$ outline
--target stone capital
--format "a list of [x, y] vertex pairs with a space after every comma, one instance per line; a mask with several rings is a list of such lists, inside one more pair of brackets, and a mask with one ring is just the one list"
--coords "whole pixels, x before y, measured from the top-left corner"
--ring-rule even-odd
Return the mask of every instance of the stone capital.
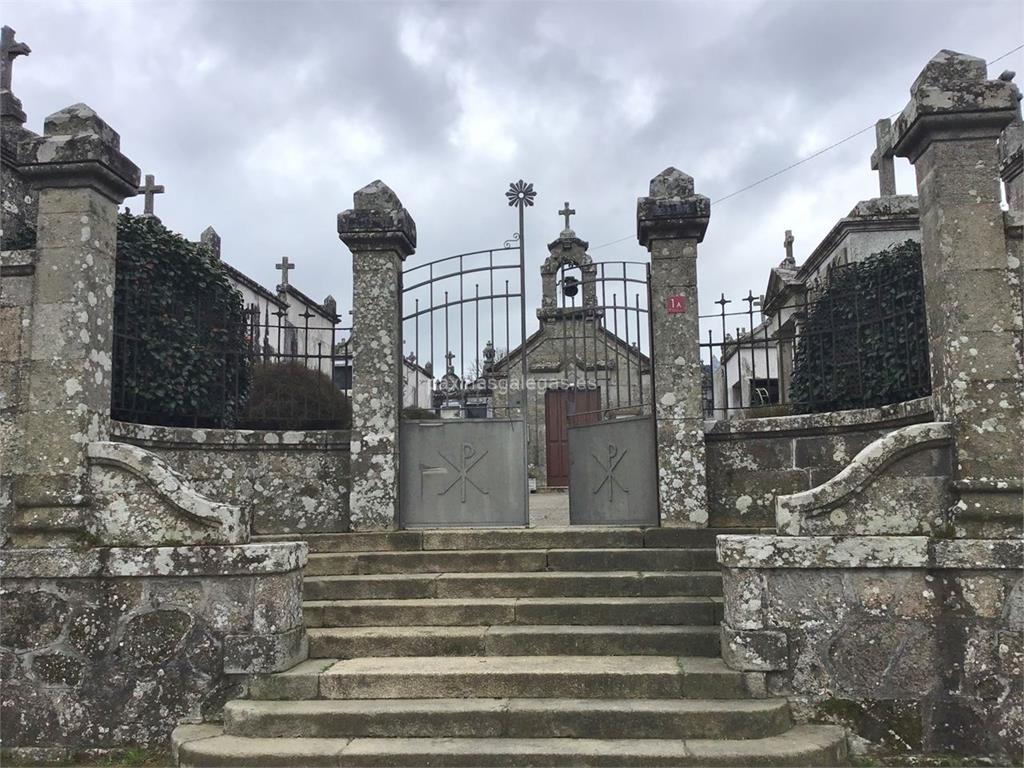
[[25, 139], [18, 145], [18, 161], [22, 173], [36, 189], [90, 187], [117, 204], [136, 193], [140, 176], [139, 168], [120, 152], [120, 136], [87, 105], [75, 104], [51, 115], [44, 121], [44, 135]]
[[415, 222], [396, 195], [386, 184], [377, 180], [354, 193], [354, 207], [338, 214], [337, 225], [339, 237], [354, 253], [380, 251], [394, 251], [403, 259], [415, 251], [417, 239]]
[[1018, 90], [1010, 81], [988, 80], [984, 60], [946, 50], [938, 53], [926, 66], [911, 87], [911, 99], [893, 125], [894, 154], [916, 161], [932, 142], [990, 138], [996, 140], [1004, 128], [1016, 118], [1018, 113]]
[[646, 247], [654, 240], [677, 239], [693, 239], [702, 242], [709, 223], [711, 207], [711, 201], [703, 195], [695, 194], [680, 198], [640, 197], [637, 203], [637, 235], [640, 245]]

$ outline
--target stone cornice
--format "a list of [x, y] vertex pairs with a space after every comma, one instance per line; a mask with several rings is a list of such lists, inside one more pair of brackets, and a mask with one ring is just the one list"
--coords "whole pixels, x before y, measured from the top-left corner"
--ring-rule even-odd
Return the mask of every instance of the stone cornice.
[[[891, 231], [895, 232], [920, 230], [920, 220], [915, 196], [901, 195], [890, 198], [876, 198], [859, 202], [847, 216], [839, 220], [819, 243], [800, 267], [795, 277], [797, 282], [805, 282], [835, 250], [846, 236], [855, 232], [868, 232]], [[900, 201], [906, 203], [901, 207], [887, 208], [885, 204], [890, 201]], [[873, 208], [878, 212], [865, 213]]]
[[820, 536], [720, 535], [717, 539], [718, 563], [727, 568], [768, 570], [781, 569], [909, 569], [1024, 570], [1024, 542], [1013, 539], [963, 539], [953, 540], [935, 539], [923, 536]]
[[272, 573], [286, 573], [304, 567], [308, 556], [308, 545], [304, 542], [276, 542], [218, 546], [118, 547], [76, 550], [57, 548], [35, 549], [0, 549], [0, 579], [54, 578], [225, 576], [242, 576]]

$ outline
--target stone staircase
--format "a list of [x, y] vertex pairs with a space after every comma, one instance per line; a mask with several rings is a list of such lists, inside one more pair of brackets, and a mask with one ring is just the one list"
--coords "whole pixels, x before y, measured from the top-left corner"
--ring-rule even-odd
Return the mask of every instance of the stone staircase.
[[591, 528], [429, 531], [307, 536], [311, 549], [303, 590], [311, 658], [286, 672], [253, 678], [248, 699], [231, 701], [225, 706], [223, 726], [181, 726], [173, 736], [174, 757], [181, 766], [767, 766], [832, 766], [846, 763], [844, 731], [832, 726], [794, 726], [787, 701], [765, 697], [763, 675], [731, 671], [720, 659], [721, 583], [714, 552], [714, 530]]

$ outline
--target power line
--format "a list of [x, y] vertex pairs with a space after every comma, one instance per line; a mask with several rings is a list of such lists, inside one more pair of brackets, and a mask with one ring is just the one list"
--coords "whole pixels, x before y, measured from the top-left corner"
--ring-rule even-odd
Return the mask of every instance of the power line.
[[[781, 169], [776, 171], [730, 193], [712, 200], [713, 203], [720, 203], [758, 186], [808, 162], [854, 139], [875, 127], [875, 122]], [[635, 235], [631, 234], [627, 236], [595, 246], [589, 250], [595, 250], [633, 239]], [[1024, 43], [985, 64], [989, 66], [998, 62], [1019, 51], [1024, 49]], [[900, 110], [889, 116], [889, 120], [899, 115]]]

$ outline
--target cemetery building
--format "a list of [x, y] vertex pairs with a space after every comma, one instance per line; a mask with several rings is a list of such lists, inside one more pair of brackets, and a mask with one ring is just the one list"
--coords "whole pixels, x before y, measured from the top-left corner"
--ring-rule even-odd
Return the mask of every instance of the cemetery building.
[[[751, 290], [746, 298], [734, 300], [741, 310], [733, 309], [732, 321], [725, 332], [731, 344], [725, 345], [715, 375], [714, 392], [727, 394], [727, 407], [721, 407], [725, 397], [719, 398], [719, 407], [714, 413], [715, 418], [741, 417], [745, 408], [755, 408], [788, 403], [789, 384], [792, 380], [797, 321], [828, 283], [833, 270], [862, 261], [887, 249], [910, 240], [920, 243], [921, 235], [917, 196], [896, 194], [891, 120], [885, 119], [876, 124], [877, 147], [871, 158], [871, 167], [878, 172], [880, 196], [858, 202], [845, 217], [837, 222], [801, 265], [797, 265], [793, 250], [795, 238], [788, 229], [784, 238], [785, 255], [779, 265], [770, 270], [767, 285], [757, 299]], [[748, 302], [747, 313], [743, 312], [741, 302]], [[756, 320], [756, 324], [747, 321], [747, 316]]]
[[[238, 429], [230, 422], [246, 398], [252, 359], [236, 349], [248, 339], [237, 291], [299, 328], [311, 317], [336, 324], [336, 310], [289, 289], [285, 260], [278, 292], [207, 271], [190, 289], [222, 310], [186, 329], [168, 322], [157, 340], [125, 328], [115, 284], [126, 272], [118, 208], [129, 197], [158, 193], [130, 158], [132, 143], [83, 102], [57, 110], [34, 132], [12, 88], [12, 64], [31, 50], [4, 26], [0, 43], [3, 244], [0, 253], [0, 755], [4, 765], [152, 759], [184, 766], [323, 765], [832, 766], [917, 760], [1014, 763], [1024, 750], [1024, 379], [1022, 130], [1020, 93], [1009, 73], [991, 79], [983, 59], [943, 49], [925, 63], [892, 130], [891, 153], [915, 165], [917, 207], [870, 207], [854, 219], [889, 217], [881, 230], [851, 225], [802, 276], [793, 262], [774, 275], [800, 294], [842, 249], [854, 260], [920, 229], [916, 303], [925, 320], [914, 363], [927, 369], [926, 391], [893, 389], [881, 406], [838, 391], [841, 408], [805, 398], [800, 414], [707, 419], [707, 352], [701, 328], [697, 260], [714, 208], [693, 177], [671, 166], [620, 198], [636, 214], [638, 262], [598, 262], [568, 225], [548, 247], [537, 333], [526, 333], [526, 220], [538, 191], [522, 178], [495, 192], [495, 207], [518, 218], [518, 232], [504, 247], [421, 260], [414, 213], [379, 179], [339, 202], [336, 234], [353, 259], [350, 389], [351, 427], [313, 428], [285, 420], [275, 429]], [[472, 419], [406, 409], [408, 370], [433, 376], [434, 361], [406, 356], [441, 327], [446, 374], [485, 405]], [[570, 525], [530, 526], [528, 468], [558, 485], [542, 423], [565, 426]], [[217, 411], [213, 425], [111, 413], [115, 390], [156, 400], [168, 411], [192, 398]], [[855, 348], [862, 369], [899, 357], [911, 342], [900, 335]], [[161, 252], [199, 261], [189, 242], [148, 218]], [[853, 333], [830, 341], [830, 356], [874, 320], [857, 316]], [[204, 334], [226, 340], [227, 351], [190, 343]], [[480, 349], [484, 367], [465, 371]]]
[[[596, 264], [587, 253], [588, 244], [569, 227], [569, 208], [566, 202], [564, 230], [548, 246], [549, 255], [541, 267], [542, 299], [536, 313], [541, 327], [489, 369], [490, 377], [498, 386], [491, 405], [499, 410], [508, 407], [509, 394], [515, 403], [527, 402], [529, 470], [538, 487], [567, 487], [569, 483], [568, 427], [597, 421], [602, 417], [626, 418], [652, 412], [649, 346], [646, 317], [634, 305], [638, 291], [644, 293], [643, 303], [646, 308], [646, 287], [639, 289], [626, 264]], [[507, 386], [522, 365], [525, 353], [526, 387], [524, 396]]]

